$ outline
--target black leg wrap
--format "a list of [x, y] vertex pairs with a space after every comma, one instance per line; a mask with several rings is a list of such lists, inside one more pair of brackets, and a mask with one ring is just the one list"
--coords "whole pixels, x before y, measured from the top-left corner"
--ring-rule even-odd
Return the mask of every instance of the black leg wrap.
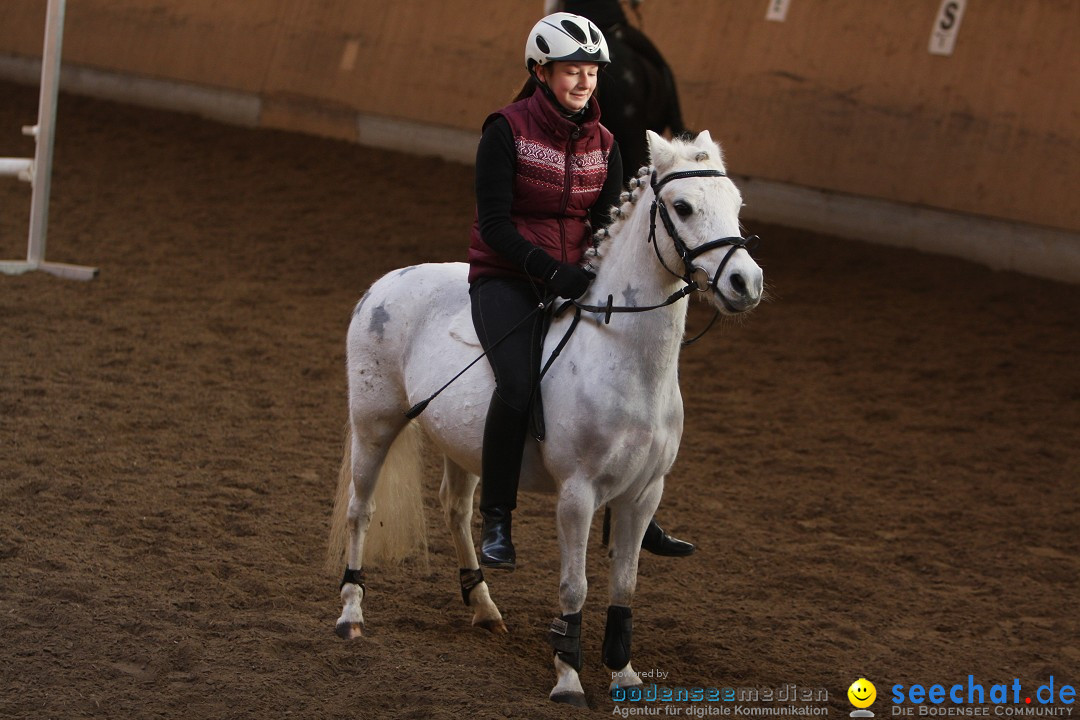
[[548, 639], [560, 658], [576, 670], [580, 672], [583, 665], [580, 639], [582, 613], [578, 612], [573, 614], [563, 615], [553, 620], [549, 629]]
[[476, 587], [479, 583], [484, 582], [484, 576], [481, 569], [459, 569], [459, 578], [461, 587], [462, 597], [466, 606], [470, 606], [469, 596], [472, 589]]
[[350, 583], [357, 584], [366, 596], [367, 592], [365, 581], [365, 574], [362, 568], [354, 570], [346, 567], [343, 578], [339, 586], [339, 591], [345, 584]]
[[628, 664], [630, 659], [632, 634], [632, 615], [631, 608], [613, 605], [608, 607], [602, 659], [605, 665], [612, 670], [620, 670]]

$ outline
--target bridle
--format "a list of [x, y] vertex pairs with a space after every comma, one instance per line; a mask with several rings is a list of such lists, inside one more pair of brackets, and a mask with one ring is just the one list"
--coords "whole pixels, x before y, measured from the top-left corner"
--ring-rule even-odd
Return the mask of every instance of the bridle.
[[[660, 195], [660, 190], [670, 182], [691, 177], [727, 177], [725, 172], [718, 170], [694, 170], [673, 172], [659, 179], [655, 169], [649, 179], [654, 196], [650, 209], [649, 234], [647, 241], [651, 244], [662, 267], [674, 276], [682, 280], [686, 284], [659, 304], [644, 306], [617, 306], [613, 304], [613, 296], [609, 294], [606, 305], [587, 305], [575, 301], [570, 301], [578, 311], [603, 313], [605, 325], [610, 322], [612, 313], [625, 312], [644, 312], [668, 306], [696, 291], [701, 292], [718, 289], [719, 280], [731, 257], [740, 249], [750, 251], [756, 247], [760, 239], [755, 235], [725, 237], [712, 240], [690, 249], [680, 236]], [[683, 264], [682, 274], [676, 272], [669, 267], [658, 247], [656, 217], [658, 216]], [[729, 247], [711, 279], [706, 270], [694, 264], [694, 260], [703, 254], [719, 247]], [[719, 314], [718, 309], [706, 329], [690, 340], [683, 341], [683, 345], [688, 345], [698, 340], [711, 328]], [[718, 293], [721, 301], [727, 309], [734, 313], [738, 310], [732, 307], [722, 293]]]

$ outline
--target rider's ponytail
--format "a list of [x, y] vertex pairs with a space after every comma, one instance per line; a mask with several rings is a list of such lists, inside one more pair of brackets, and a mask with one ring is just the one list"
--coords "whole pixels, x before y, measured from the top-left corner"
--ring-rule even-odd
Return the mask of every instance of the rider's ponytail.
[[510, 102], [516, 102], [532, 96], [536, 91], [540, 84], [535, 75], [530, 73], [530, 75], [521, 88]]

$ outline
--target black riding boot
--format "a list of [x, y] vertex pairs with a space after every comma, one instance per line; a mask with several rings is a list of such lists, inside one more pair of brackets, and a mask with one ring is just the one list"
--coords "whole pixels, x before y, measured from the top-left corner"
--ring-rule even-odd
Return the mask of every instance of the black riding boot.
[[480, 510], [483, 518], [480, 564], [486, 567], [513, 570], [517, 561], [511, 535], [511, 515], [516, 506], [517, 491], [528, 420], [527, 413], [506, 403], [496, 391], [492, 396], [484, 429]]
[[481, 546], [481, 552], [479, 561], [482, 566], [490, 568], [513, 570], [516, 566], [516, 555], [511, 536], [512, 513], [509, 509], [497, 507], [482, 510], [483, 522]]
[[671, 536], [662, 529], [653, 517], [642, 540], [642, 549], [656, 555], [675, 557], [681, 557], [690, 555], [696, 550], [694, 545]]

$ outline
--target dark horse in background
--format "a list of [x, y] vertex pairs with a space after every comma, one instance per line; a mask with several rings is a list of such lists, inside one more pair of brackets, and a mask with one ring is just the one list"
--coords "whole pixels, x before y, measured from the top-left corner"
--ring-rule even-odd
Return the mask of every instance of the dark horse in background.
[[639, 168], [649, 164], [645, 130], [652, 130], [660, 135], [669, 130], [674, 137], [686, 132], [673, 73], [659, 50], [638, 28], [630, 24], [619, 0], [556, 0], [548, 2], [549, 12], [562, 10], [588, 18], [600, 28], [608, 42], [611, 61], [601, 76], [596, 93], [602, 112], [602, 122], [613, 134], [619, 145], [624, 167], [625, 181], [635, 176]]

